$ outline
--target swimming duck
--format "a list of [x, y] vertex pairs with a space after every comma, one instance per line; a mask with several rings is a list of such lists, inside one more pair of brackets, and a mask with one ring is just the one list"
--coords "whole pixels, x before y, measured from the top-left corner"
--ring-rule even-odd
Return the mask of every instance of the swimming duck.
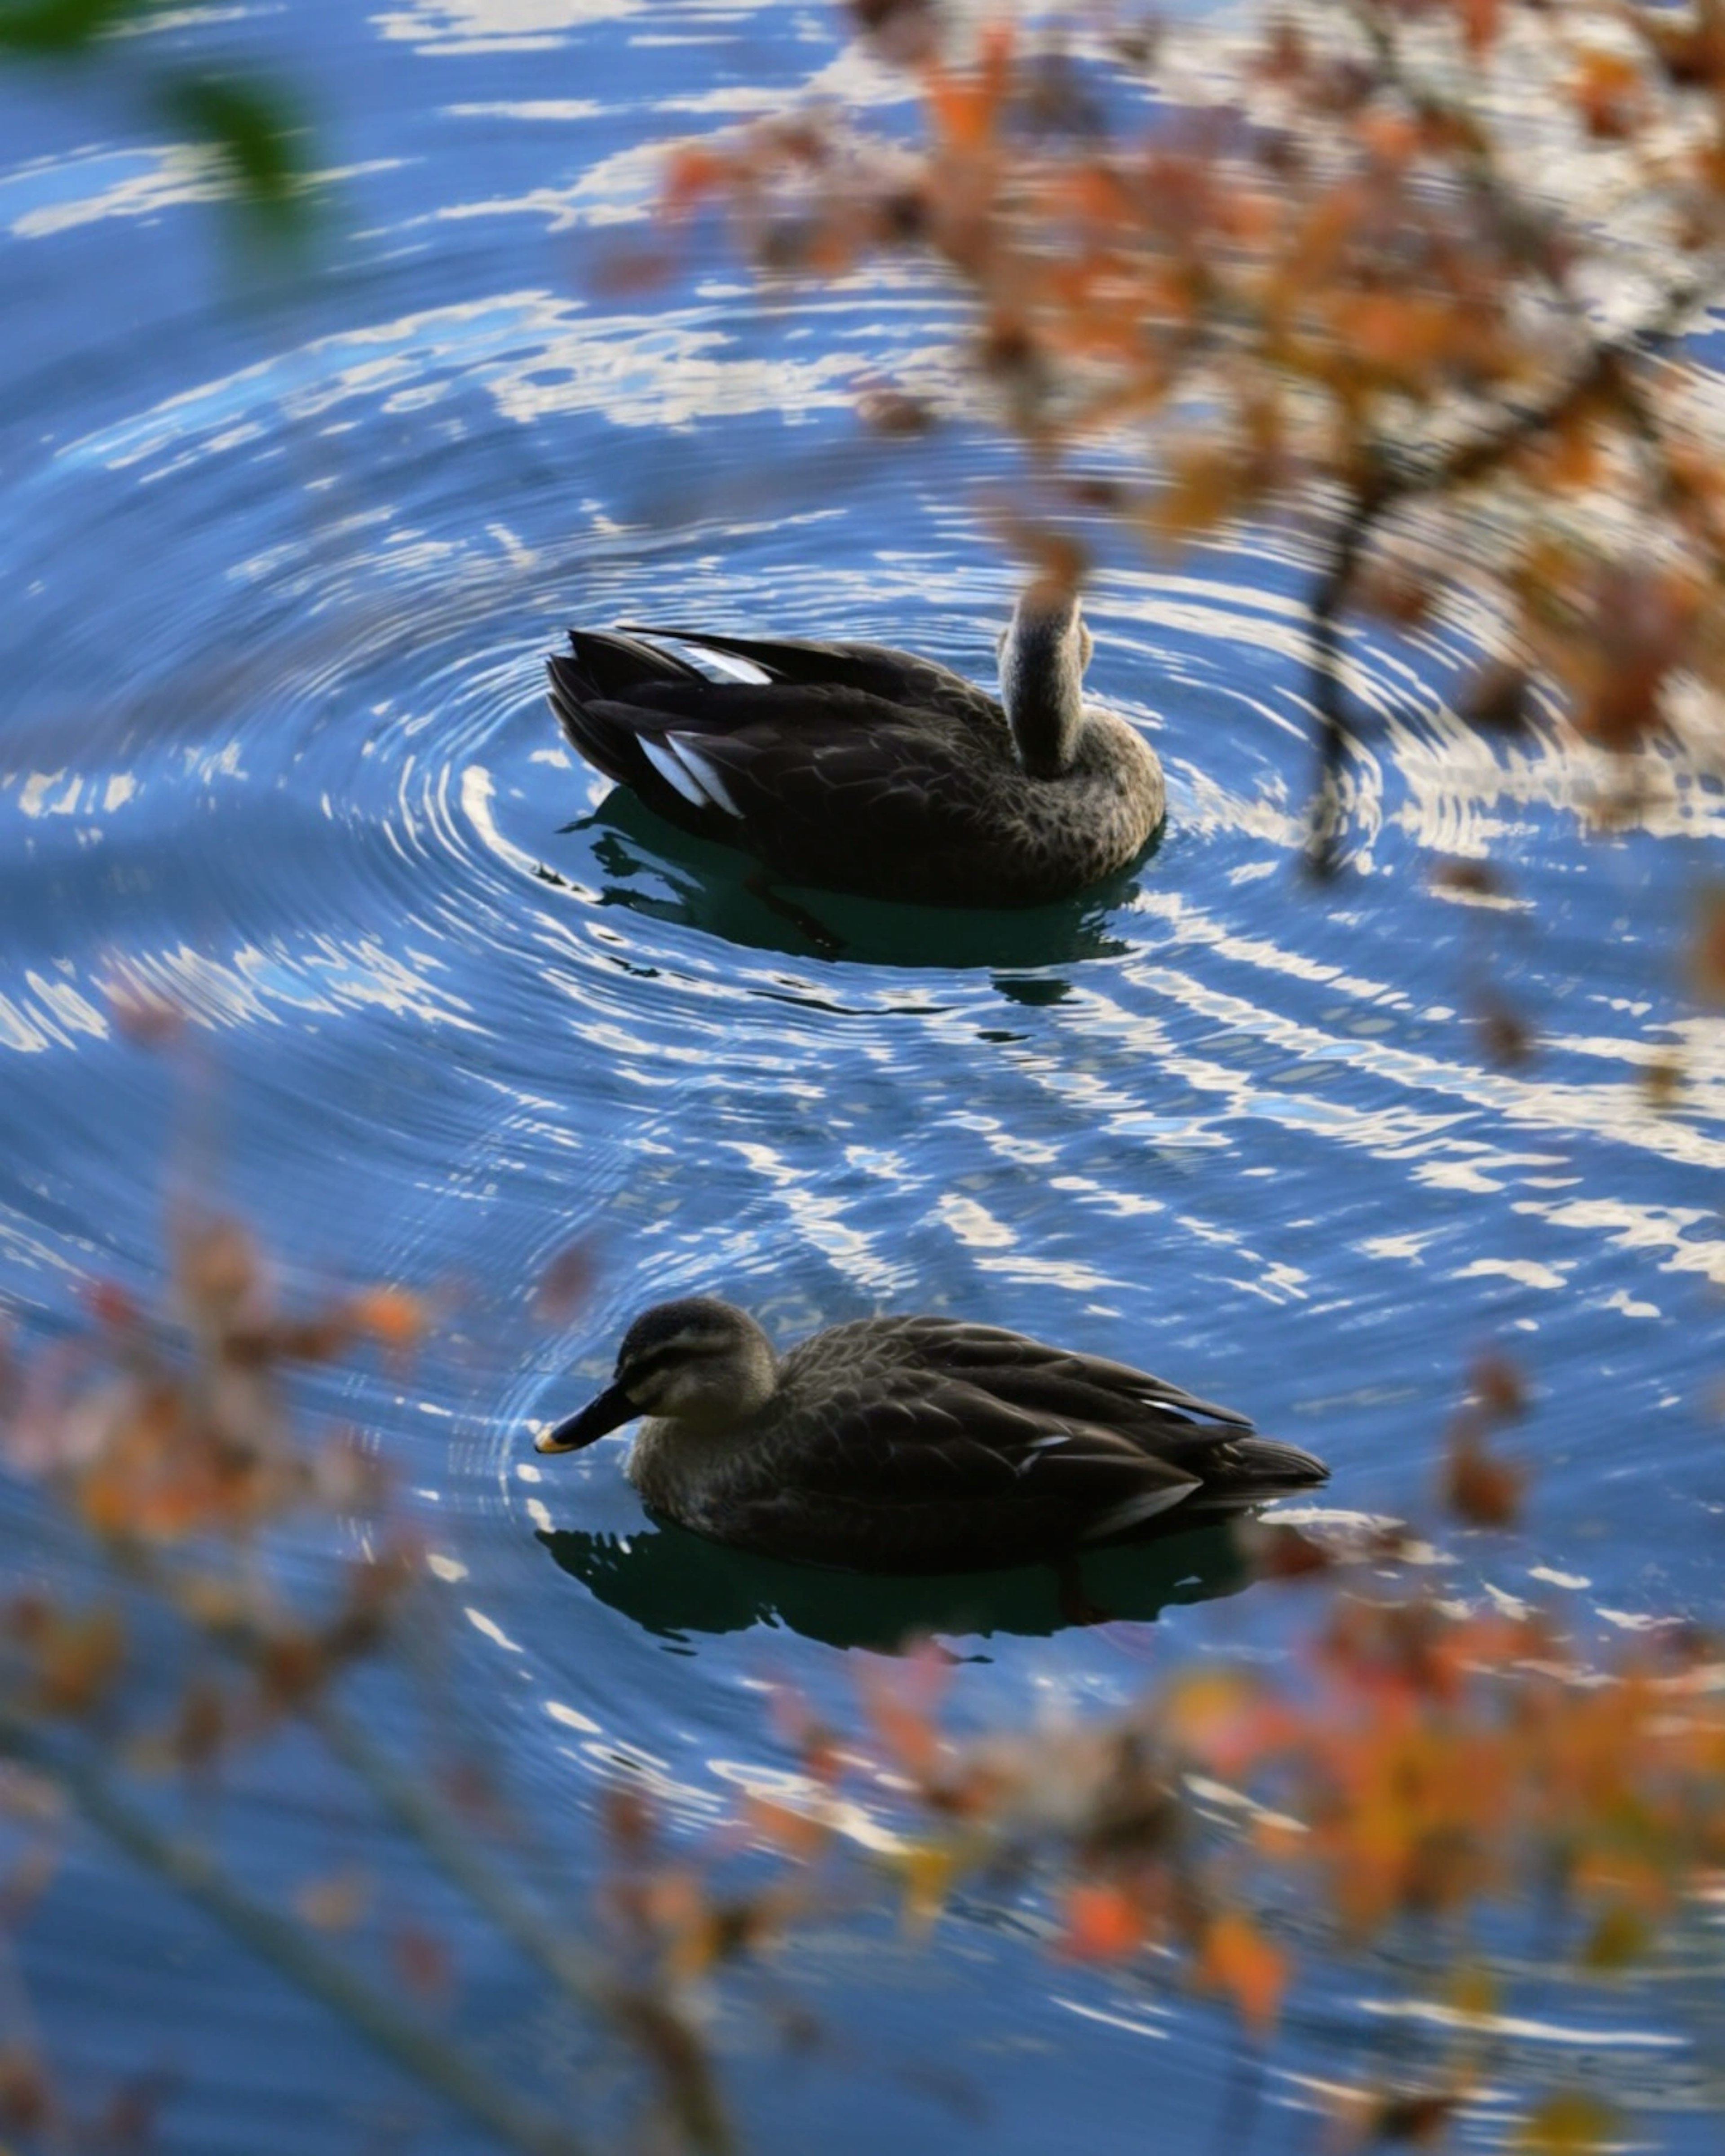
[[634, 1321], [620, 1345], [614, 1383], [588, 1406], [536, 1438], [540, 1453], [576, 1450], [643, 1414], [625, 1471], [652, 1509], [721, 1543], [809, 1564], [876, 1573], [943, 1573], [1065, 1561], [1086, 1544], [1200, 1523], [1327, 1481], [1324, 1464], [1294, 1445], [1254, 1435], [1249, 1420], [1127, 1365], [1050, 1346], [1009, 1330], [933, 1317], [882, 1317], [848, 1322], [819, 1333], [779, 1358], [758, 1323], [735, 1306], [704, 1296], [656, 1305]]
[[[747, 850], [785, 880], [925, 904], [1005, 908], [1040, 904], [1076, 893], [1130, 864], [1161, 826], [1166, 802], [1162, 770], [1153, 749], [1124, 719], [1083, 704], [1081, 685], [1093, 644], [1072, 591], [1043, 582], [1024, 593], [1000, 643], [1000, 701], [943, 665], [866, 644], [768, 640], [664, 628], [570, 632], [571, 654], [549, 658], [550, 701], [568, 740], [588, 762], [634, 790], [662, 817], [691, 833]], [[674, 639], [697, 652], [747, 661], [764, 680], [719, 680], [641, 638]]]

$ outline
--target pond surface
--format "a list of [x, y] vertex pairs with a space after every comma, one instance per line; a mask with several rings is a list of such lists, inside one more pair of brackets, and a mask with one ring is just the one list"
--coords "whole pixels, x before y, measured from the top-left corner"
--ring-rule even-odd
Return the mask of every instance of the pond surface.
[[[1297, 551], [1283, 542], [1103, 565], [1086, 599], [1098, 645], [1089, 687], [1154, 739], [1172, 784], [1167, 839], [1120, 887], [1033, 916], [932, 918], [798, 893], [842, 947], [836, 957], [748, 888], [744, 862], [677, 839], [571, 759], [544, 705], [542, 659], [567, 624], [636, 619], [891, 641], [987, 676], [1014, 587], [988, 522], [1011, 454], [963, 420], [908, 445], [861, 438], [848, 399], [895, 373], [940, 388], [952, 299], [900, 270], [765, 307], [726, 258], [696, 251], [663, 286], [619, 296], [593, 270], [652, 185], [648, 144], [778, 104], [818, 69], [834, 93], [884, 103], [891, 91], [813, 8], [606, 0], [410, 0], [372, 15], [331, 3], [189, 21], [147, 47], [281, 61], [301, 85], [336, 182], [311, 275], [288, 290], [234, 275], [196, 165], [139, 142], [117, 98], [44, 77], [0, 92], [1, 378], [0, 1303], [28, 1341], [64, 1330], [92, 1276], [159, 1286], [166, 1172], [188, 1161], [264, 1232], [294, 1286], [381, 1277], [448, 1291], [449, 1331], [411, 1375], [356, 1383], [347, 1399], [434, 1520], [460, 1688], [582, 1879], [603, 1786], [644, 1776], [691, 1829], [788, 1763], [761, 1695], [783, 1679], [839, 1724], [855, 1721], [858, 1661], [891, 1616], [832, 1583], [740, 1570], [649, 1527], [608, 1445], [542, 1465], [526, 1433], [586, 1397], [640, 1306], [696, 1290], [747, 1302], [779, 1338], [879, 1309], [962, 1312], [1134, 1361], [1235, 1405], [1331, 1461], [1328, 1512], [1419, 1514], [1471, 1357], [1512, 1354], [1533, 1389], [1516, 1442], [1537, 1473], [1525, 1528], [1455, 1544], [1477, 1594], [1548, 1594], [1602, 1633], [1717, 1614], [1725, 1467], [1718, 1433], [1725, 1040], [1684, 988], [1694, 893], [1719, 852], [1721, 789], [1669, 762], [1632, 829], [1586, 832], [1587, 771], [1542, 736], [1495, 749], [1466, 738], [1445, 706], [1475, 659], [1464, 625], [1353, 655], [1372, 735], [1354, 766], [1347, 861], [1322, 894], [1297, 875], [1307, 748]], [[1211, 2007], [1052, 1962], [1011, 1900], [953, 1912], [926, 1949], [835, 1931], [793, 1949], [788, 1979], [843, 2041], [799, 2065], [721, 2030], [757, 2144], [1010, 2149], [1204, 2148], [1231, 2094], [1235, 2040]], [[324, 2148], [382, 2131], [395, 2100], [378, 2069], [169, 1900], [100, 1856], [78, 1859], [30, 1928], [26, 1963], [54, 2051], [82, 2071], [166, 2070], [174, 2148]], [[947, 1609], [960, 1722], [1024, 1717], [1050, 1697], [1106, 1707], [1183, 1654], [1274, 1654], [1295, 1615], [1207, 1542], [1169, 1543], [1118, 1584], [1117, 1621], [1075, 1631], [1031, 1594], [975, 1620]], [[1716, 2148], [1720, 2025], [1674, 1993], [1554, 2000], [1511, 2041], [1463, 2140], [1501, 2146], [1517, 2087], [1581, 2077], [1634, 2097], [1650, 2143]], [[1366, 2069], [1399, 1980], [1368, 1964], [1296, 1999], [1265, 2076], [1252, 2146], [1310, 2148], [1313, 2087]], [[226, 1817], [285, 1884], [328, 1861], [345, 1830], [289, 1787], [247, 1787]], [[110, 992], [155, 987], [191, 1014], [195, 1071], [120, 1037]], [[597, 1265], [592, 1296], [560, 1331], [533, 1321], [532, 1284], [578, 1238]], [[542, 2012], [475, 1939], [463, 1977], [526, 2047]], [[1466, 906], [1430, 888], [1436, 859], [1490, 852], [1514, 903]], [[1538, 1034], [1530, 1060], [1494, 1063], [1472, 1014], [1488, 980]], [[1645, 1073], [1678, 1057], [1676, 1103], [1656, 1108]], [[5, 1512], [9, 1565], [24, 1563], [27, 1509]]]

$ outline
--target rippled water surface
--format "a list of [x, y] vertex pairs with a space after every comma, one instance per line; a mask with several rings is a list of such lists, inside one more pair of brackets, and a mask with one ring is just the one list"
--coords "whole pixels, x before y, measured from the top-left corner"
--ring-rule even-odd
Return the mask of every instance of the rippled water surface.
[[[1468, 1558], [1481, 1593], [1558, 1592], [1605, 1630], [1715, 1611], [1725, 1474], [1709, 1394], [1719, 1379], [1721, 1031], [1684, 999], [1689, 908], [1719, 839], [1718, 787], [1663, 764], [1635, 828], [1584, 837], [1587, 773], [1542, 738], [1495, 750], [1464, 739], [1444, 704], [1474, 657], [1463, 625], [1354, 659], [1373, 732], [1354, 770], [1348, 863], [1322, 896], [1296, 875], [1306, 751], [1296, 553], [1215, 548], [1159, 572], [1122, 557], [1096, 580], [1091, 690], [1152, 735], [1171, 774], [1169, 833], [1140, 872], [1083, 903], [1024, 917], [925, 917], [805, 894], [839, 956], [749, 890], [741, 861], [679, 840], [571, 760], [543, 705], [542, 657], [565, 624], [636, 618], [881, 639], [987, 675], [1014, 585], [987, 524], [1011, 459], [964, 423], [911, 446], [862, 442], [847, 400], [895, 371], [938, 385], [951, 300], [900, 272], [768, 308], [717, 254], [624, 297], [592, 276], [596, 249], [651, 185], [644, 143], [778, 103], [815, 70], [840, 95], [888, 94], [817, 10], [655, 0], [413, 0], [378, 14], [311, 3], [170, 28], [161, 47], [277, 58], [303, 86], [335, 183], [307, 280], [284, 291], [234, 275], [196, 163], [128, 134], [124, 107], [49, 79], [0, 94], [1, 483], [0, 1302], [32, 1338], [61, 1328], [92, 1275], [155, 1281], [170, 1132], [187, 1128], [297, 1282], [382, 1276], [447, 1291], [449, 1332], [410, 1377], [367, 1379], [348, 1399], [433, 1518], [465, 1685], [578, 1877], [600, 1785], [643, 1772], [692, 1823], [787, 1764], [760, 1691], [784, 1677], [837, 1719], [854, 1713], [856, 1654], [892, 1617], [829, 1583], [738, 1572], [647, 1527], [609, 1446], [542, 1466], [523, 1431], [580, 1403], [639, 1306], [696, 1289], [747, 1301], [779, 1337], [882, 1308], [952, 1310], [1164, 1369], [1327, 1456], [1335, 1512], [1417, 1510], [1469, 1357], [1495, 1345], [1530, 1374], [1531, 1520]], [[793, 1950], [792, 1977], [845, 2039], [794, 2071], [732, 2041], [747, 2115], [766, 2145], [1055, 2147], [1077, 2119], [1097, 2150], [1206, 2145], [1232, 2050], [1219, 2015], [1050, 1963], [1009, 1903], [957, 1911], [927, 1950], [819, 1937]], [[98, 1861], [72, 1870], [33, 1932], [31, 1974], [63, 2053], [178, 2075], [174, 2147], [321, 2147], [376, 2118], [372, 2069], [167, 1901]], [[1022, 1715], [1049, 1690], [1107, 1704], [1179, 1651], [1275, 1650], [1286, 1611], [1199, 1542], [1121, 1581], [1119, 1622], [1065, 1632], [1040, 1604], [955, 1633], [961, 1719]], [[1629, 1994], [1527, 2025], [1515, 2071], [1640, 2091], [1671, 2147], [1713, 2148], [1717, 2018]], [[1389, 1979], [1368, 1967], [1295, 2005], [1267, 2077], [1255, 2146], [1306, 2148], [1312, 2087], [1368, 2058]], [[116, 983], [158, 987], [194, 1016], [193, 1077], [118, 1037], [109, 998]], [[328, 1861], [336, 1827], [285, 1794], [245, 1799], [235, 1829], [279, 1849], [285, 1879]], [[560, 1334], [531, 1320], [531, 1284], [576, 1236], [596, 1255], [593, 1297]], [[1538, 1033], [1531, 1061], [1494, 1064], [1470, 1014], [1488, 978]], [[1466, 906], [1430, 888], [1435, 857], [1491, 852], [1515, 902]], [[465, 1978], [530, 2041], [533, 2013], [475, 1941]], [[1676, 1103], [1656, 1111], [1644, 1074], [1678, 1054]], [[1489, 2092], [1466, 2129], [1476, 2146], [1502, 2138]], [[934, 2065], [966, 2092], [956, 2113], [928, 2092]]]

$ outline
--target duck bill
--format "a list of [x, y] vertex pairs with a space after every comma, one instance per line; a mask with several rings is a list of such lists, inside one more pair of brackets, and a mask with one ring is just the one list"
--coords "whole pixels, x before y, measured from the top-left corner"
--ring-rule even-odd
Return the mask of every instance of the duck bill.
[[563, 1453], [584, 1448], [636, 1416], [641, 1411], [631, 1402], [621, 1383], [615, 1383], [575, 1414], [536, 1436], [534, 1448], [542, 1454]]

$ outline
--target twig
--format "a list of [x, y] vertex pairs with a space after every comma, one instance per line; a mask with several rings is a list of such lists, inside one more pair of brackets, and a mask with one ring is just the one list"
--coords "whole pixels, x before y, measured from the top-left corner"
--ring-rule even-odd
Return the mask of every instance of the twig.
[[[491, 1863], [454, 1828], [446, 1810], [396, 1766], [382, 1749], [320, 1689], [295, 1702], [295, 1709], [399, 1826], [410, 1834], [459, 1891], [578, 2005], [588, 2010], [614, 2011], [616, 1992], [597, 1961], [561, 1938]], [[267, 1632], [254, 1617], [236, 1611], [217, 1617], [193, 1607], [181, 1580], [145, 1544], [128, 1537], [110, 1545], [129, 1573], [186, 1617], [194, 1628], [256, 1674], [262, 1669], [270, 1642]]]
[[1361, 553], [1381, 518], [1397, 496], [1382, 480], [1363, 485], [1334, 535], [1328, 562], [1308, 602], [1311, 619], [1309, 670], [1312, 701], [1319, 716], [1318, 776], [1309, 818], [1305, 857], [1308, 872], [1322, 880], [1334, 873], [1342, 821], [1340, 768], [1353, 737], [1348, 721], [1347, 697], [1340, 667], [1341, 613], [1347, 603]]
[[1625, 372], [1630, 362], [1655, 357], [1678, 337], [1696, 309], [1718, 292], [1725, 269], [1716, 264], [1710, 275], [1690, 277], [1668, 289], [1657, 308], [1627, 331], [1594, 341], [1579, 363], [1536, 403], [1510, 408], [1501, 420], [1460, 444], [1418, 454], [1376, 449], [1337, 529], [1308, 604], [1311, 618], [1309, 675], [1312, 701], [1319, 714], [1319, 772], [1309, 822], [1305, 860], [1311, 873], [1322, 878], [1334, 871], [1341, 824], [1339, 767], [1353, 740], [1340, 667], [1341, 621], [1364, 547], [1388, 515], [1412, 499], [1475, 485], [1494, 475], [1521, 449], [1571, 417], [1589, 398], [1608, 390], [1638, 428], [1647, 424], [1645, 405]]
[[326, 1698], [316, 1698], [303, 1712], [339, 1759], [368, 1788], [385, 1810], [416, 1840], [445, 1875], [506, 1937], [555, 1980], [561, 1989], [583, 2007], [615, 2016], [621, 2007], [618, 1989], [593, 1958], [562, 1938], [502, 1874], [460, 1836], [445, 1810], [398, 1768], [352, 1720]]
[[163, 1832], [123, 1797], [96, 1764], [62, 1755], [17, 1717], [0, 1711], [0, 1752], [54, 1783], [72, 1799], [85, 1819], [136, 1861], [172, 1886], [302, 1992], [319, 2000], [412, 2078], [435, 2092], [508, 2146], [535, 2156], [584, 2156], [585, 2144], [560, 2123], [521, 2102], [478, 2069], [446, 2038], [407, 2017], [341, 1960], [318, 1946], [294, 1923], [245, 1893], [205, 1853]]

